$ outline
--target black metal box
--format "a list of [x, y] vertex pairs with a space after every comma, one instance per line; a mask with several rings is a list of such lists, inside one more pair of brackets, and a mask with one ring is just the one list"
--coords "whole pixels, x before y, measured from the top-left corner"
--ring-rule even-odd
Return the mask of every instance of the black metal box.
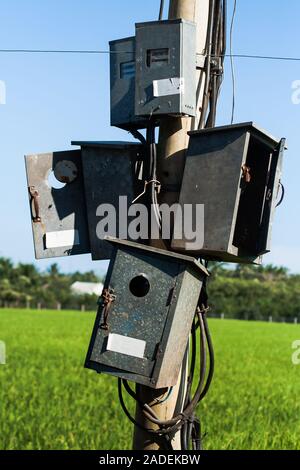
[[[190, 140], [180, 197], [180, 204], [183, 210], [185, 204], [204, 204], [204, 245], [194, 246], [192, 250], [188, 250], [190, 254], [212, 260], [247, 263], [260, 262], [262, 255], [270, 251], [271, 232], [282, 171], [282, 162], [285, 145], [285, 139], [279, 140], [266, 133], [250, 122], [241, 124], [197, 131], [190, 133]], [[177, 251], [186, 252], [188, 240], [183, 239], [177, 240], [173, 239], [172, 248]]]
[[85, 366], [100, 372], [106, 373], [155, 388], [169, 387], [176, 384], [185, 352], [204, 277], [208, 275], [206, 269], [198, 262], [192, 258], [130, 242], [110, 239], [114, 246], [114, 251], [105, 283], [103, 295], [99, 303], [99, 309], [94, 328]]

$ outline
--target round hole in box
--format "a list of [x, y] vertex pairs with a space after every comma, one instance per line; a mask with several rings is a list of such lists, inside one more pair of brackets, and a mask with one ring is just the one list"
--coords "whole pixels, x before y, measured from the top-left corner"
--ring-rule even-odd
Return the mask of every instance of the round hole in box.
[[147, 275], [141, 274], [132, 279], [129, 286], [131, 293], [136, 297], [140, 298], [144, 297], [149, 293], [150, 289], [150, 283], [146, 276]]
[[64, 183], [58, 180], [55, 175], [54, 172], [55, 171], [50, 171], [48, 178], [48, 183], [50, 187], [56, 190], [63, 189], [66, 185], [66, 183]]

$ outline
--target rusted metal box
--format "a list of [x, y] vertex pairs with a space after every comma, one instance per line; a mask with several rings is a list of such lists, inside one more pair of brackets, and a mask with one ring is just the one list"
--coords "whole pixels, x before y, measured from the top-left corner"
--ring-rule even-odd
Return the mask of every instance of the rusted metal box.
[[102, 297], [99, 302], [99, 307], [85, 366], [98, 372], [106, 373], [155, 388], [169, 387], [176, 384], [185, 352], [203, 281], [208, 274], [205, 268], [193, 258], [125, 241], [110, 239], [114, 249], [108, 272]]
[[136, 101], [135, 110], [135, 116], [183, 115], [196, 116], [196, 93], [197, 89], [196, 76], [196, 24], [182, 19], [142, 23], [136, 24], [136, 90], [135, 97]]
[[115, 209], [115, 219], [116, 233], [106, 233], [110, 235], [119, 236], [119, 227], [120, 197], [122, 201], [121, 210], [126, 212], [137, 192], [141, 190], [136, 172], [142, 149], [141, 145], [132, 143], [110, 142], [74, 142], [73, 145], [79, 145], [82, 150], [77, 150], [36, 155], [25, 156], [33, 233], [36, 258], [38, 259], [67, 256], [87, 253], [91, 253], [94, 260], [109, 259], [111, 254], [111, 245], [97, 236], [97, 227], [103, 213], [100, 209], [104, 203]]
[[[262, 255], [270, 251], [271, 232], [282, 172], [282, 163], [285, 146], [285, 139], [277, 140], [250, 122], [241, 124], [191, 132], [189, 146], [180, 197], [180, 204], [183, 211], [185, 204], [191, 204], [194, 208], [196, 204], [204, 205], [204, 234], [204, 245], [193, 244], [193, 249], [187, 249], [189, 241], [185, 239], [173, 240], [172, 248], [177, 251], [188, 252], [194, 256], [213, 260], [244, 263], [260, 263]], [[195, 220], [191, 221], [195, 228]]]

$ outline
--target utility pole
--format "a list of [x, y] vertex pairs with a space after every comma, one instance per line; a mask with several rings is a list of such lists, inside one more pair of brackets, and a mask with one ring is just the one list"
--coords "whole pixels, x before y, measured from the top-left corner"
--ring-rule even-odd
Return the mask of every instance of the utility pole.
[[[196, 407], [205, 397], [212, 381], [214, 366], [213, 347], [207, 322], [208, 298], [206, 290], [207, 270], [197, 259], [254, 263], [270, 250], [271, 229], [281, 178], [285, 139], [275, 139], [250, 122], [215, 128], [217, 103], [222, 82], [226, 42], [226, 0], [170, 0], [168, 21], [162, 21], [163, 0], [161, 4], [159, 21], [138, 23], [134, 37], [110, 41], [111, 125], [129, 131], [141, 143], [115, 142], [72, 142], [82, 149], [26, 156], [29, 204], [37, 259], [91, 253], [93, 260], [111, 259], [85, 363], [86, 368], [118, 377], [118, 388], [120, 403], [126, 415], [135, 425], [133, 448], [137, 450], [187, 450], [191, 443], [196, 450], [201, 447], [201, 425], [195, 414]], [[98, 220], [104, 207], [113, 206], [113, 216], [122, 214], [121, 197], [130, 202], [131, 206], [143, 196], [145, 209], [153, 208], [158, 236], [163, 230], [162, 203], [174, 211], [173, 204], [188, 205], [205, 205], [204, 230], [205, 244], [191, 250], [185, 232], [178, 241], [171, 233], [167, 242], [151, 240], [148, 245], [135, 242], [146, 237], [125, 236], [120, 227], [113, 227], [114, 236], [107, 237], [98, 226], [107, 226], [107, 219]], [[138, 404], [134, 420], [123, 399], [122, 387]], [[60, 192], [54, 191], [47, 178], [51, 173], [65, 186]], [[199, 356], [199, 378], [197, 386], [192, 386]], [[197, 355], [197, 331], [200, 337], [200, 354]], [[159, 141], [156, 146], [155, 131], [160, 126]], [[127, 382], [138, 383], [135, 393]], [[146, 139], [139, 130], [147, 129]], [[143, 225], [135, 218], [136, 227]], [[270, 159], [266, 165], [266, 154]]]
[[[197, 76], [198, 83], [197, 100], [197, 118], [181, 117], [164, 117], [161, 123], [158, 150], [158, 178], [162, 185], [163, 190], [159, 202], [171, 205], [178, 201], [181, 182], [184, 168], [186, 151], [189, 139], [188, 131], [198, 128], [203, 99], [205, 78], [203, 52], [206, 46], [209, 14], [209, 0], [170, 0], [169, 13], [169, 19], [183, 19], [191, 21], [197, 24]], [[178, 402], [181, 387], [185, 388], [186, 377], [181, 378], [186, 368], [183, 368], [177, 384], [173, 389], [170, 397], [166, 399], [167, 390], [155, 390], [142, 386], [137, 386], [137, 391], [141, 400], [146, 404], [150, 406], [161, 421], [170, 420], [174, 415], [175, 409], [178, 413], [178, 406], [183, 406]], [[149, 434], [136, 426], [134, 433], [134, 441], [133, 446], [134, 450], [160, 450], [159, 444], [153, 440]], [[155, 425], [145, 417], [137, 404], [136, 420], [141, 427], [148, 429], [158, 429]], [[178, 431], [172, 442], [173, 450], [181, 450], [180, 433]]]
[[209, 16], [209, 0], [170, 0], [169, 19], [182, 18], [197, 23], [197, 58], [198, 65], [197, 70], [198, 89], [197, 96], [197, 114], [195, 118], [185, 117], [165, 117], [161, 126], [160, 131], [158, 149], [158, 178], [163, 187], [171, 189], [162, 193], [160, 202], [171, 204], [178, 202], [181, 181], [184, 168], [186, 151], [189, 141], [188, 131], [198, 129], [203, 100], [205, 76], [204, 67], [205, 57], [202, 55], [206, 46]]

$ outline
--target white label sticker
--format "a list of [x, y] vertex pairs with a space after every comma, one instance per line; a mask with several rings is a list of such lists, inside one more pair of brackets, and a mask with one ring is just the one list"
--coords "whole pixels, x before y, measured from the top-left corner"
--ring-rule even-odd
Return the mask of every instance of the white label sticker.
[[107, 351], [115, 352], [126, 355], [143, 359], [144, 357], [146, 345], [146, 342], [144, 341], [116, 334], [110, 334], [108, 338]]
[[80, 244], [80, 242], [78, 230], [68, 230], [66, 231], [62, 231], [52, 232], [46, 233], [46, 248], [48, 249], [55, 248], [72, 247]]
[[159, 97], [179, 94], [184, 93], [184, 78], [180, 78], [177, 77], [173, 78], [165, 79], [153, 81], [153, 93], [154, 97]]

